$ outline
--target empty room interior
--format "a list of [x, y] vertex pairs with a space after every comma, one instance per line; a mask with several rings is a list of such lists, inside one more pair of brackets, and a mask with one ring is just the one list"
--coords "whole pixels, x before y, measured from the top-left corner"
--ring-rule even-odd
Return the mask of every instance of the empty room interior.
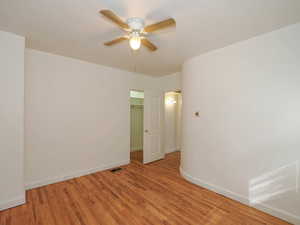
[[0, 225], [277, 225], [300, 224], [300, 0], [151, 0], [71, 0], [0, 0]]

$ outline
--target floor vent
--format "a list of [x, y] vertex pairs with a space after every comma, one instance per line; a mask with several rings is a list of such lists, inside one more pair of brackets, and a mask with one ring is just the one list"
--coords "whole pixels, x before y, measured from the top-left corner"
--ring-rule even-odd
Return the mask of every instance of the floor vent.
[[111, 169], [110, 172], [115, 173], [122, 170], [123, 169], [119, 167], [117, 168]]

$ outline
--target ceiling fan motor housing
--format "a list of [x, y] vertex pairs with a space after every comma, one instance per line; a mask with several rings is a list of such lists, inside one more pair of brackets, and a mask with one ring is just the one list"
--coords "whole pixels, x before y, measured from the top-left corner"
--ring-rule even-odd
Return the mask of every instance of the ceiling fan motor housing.
[[135, 17], [127, 19], [126, 23], [128, 24], [131, 29], [135, 31], [139, 31], [143, 29], [145, 24], [144, 25], [144, 20], [142, 18]]

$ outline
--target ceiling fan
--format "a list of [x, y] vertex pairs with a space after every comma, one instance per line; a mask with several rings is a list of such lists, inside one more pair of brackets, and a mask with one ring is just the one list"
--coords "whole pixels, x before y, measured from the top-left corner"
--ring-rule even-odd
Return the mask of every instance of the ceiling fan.
[[119, 17], [110, 10], [101, 10], [98, 12], [116, 24], [128, 34], [125, 35], [108, 42], [105, 42], [104, 45], [109, 46], [119, 43], [126, 40], [129, 40], [130, 47], [134, 50], [138, 50], [140, 48], [141, 44], [148, 48], [151, 52], [157, 50], [157, 47], [146, 38], [147, 34], [152, 32], [158, 30], [171, 26], [176, 25], [176, 21], [172, 18], [165, 20], [161, 21], [157, 23], [146, 26], [142, 18], [135, 17], [127, 19], [125, 23], [120, 17]]

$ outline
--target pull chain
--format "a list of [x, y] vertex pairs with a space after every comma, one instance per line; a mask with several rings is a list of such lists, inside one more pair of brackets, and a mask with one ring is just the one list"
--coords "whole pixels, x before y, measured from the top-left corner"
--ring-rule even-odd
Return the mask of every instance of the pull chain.
[[138, 51], [140, 50], [135, 50], [131, 49], [131, 50], [133, 57], [134, 64], [133, 66], [133, 70], [136, 74], [137, 70], [137, 59]]

